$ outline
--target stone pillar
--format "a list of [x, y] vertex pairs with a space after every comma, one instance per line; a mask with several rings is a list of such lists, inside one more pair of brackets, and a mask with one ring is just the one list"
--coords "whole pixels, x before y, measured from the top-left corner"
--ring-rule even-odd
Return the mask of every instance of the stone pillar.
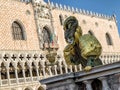
[[48, 68], [50, 75], [51, 76], [52, 76], [51, 67], [50, 65]]
[[86, 86], [86, 89], [88, 90], [92, 90], [92, 88], [91, 84], [92, 80], [86, 80], [88, 81], [83, 81]]
[[72, 65], [68, 66], [70, 67], [70, 72], [73, 72], [72, 67]]
[[79, 64], [79, 70], [82, 71], [82, 66], [83, 65]]
[[101, 78], [97, 78], [102, 82], [102, 90], [111, 90], [107, 82], [107, 81], [106, 77], [99, 77]]
[[65, 67], [65, 72], [68, 73], [68, 69], [66, 64]]
[[24, 82], [26, 82], [25, 70], [25, 67], [22, 67], [22, 71], [24, 79]]
[[62, 65], [59, 65], [60, 69], [60, 74], [63, 74], [62, 67]]
[[2, 85], [1, 78], [1, 65], [0, 68], [0, 87]]
[[75, 72], [77, 72], [77, 66], [76, 65], [74, 66]]
[[6, 67], [7, 71], [7, 72], [8, 84], [10, 85], [11, 84], [10, 79], [9, 68], [10, 67]]
[[36, 66], [37, 77], [39, 81], [40, 77], [39, 79], [39, 73], [38, 68], [40, 67]]
[[54, 65], [55, 73], [56, 76], [57, 74], [57, 65]]
[[33, 83], [33, 80], [32, 69], [33, 68], [29, 67], [30, 75], [32, 81]]
[[44, 78], [46, 78], [45, 67], [46, 66], [42, 66], [42, 69]]
[[19, 83], [18, 78], [17, 66], [16, 68], [15, 66], [15, 73], [17, 85]]

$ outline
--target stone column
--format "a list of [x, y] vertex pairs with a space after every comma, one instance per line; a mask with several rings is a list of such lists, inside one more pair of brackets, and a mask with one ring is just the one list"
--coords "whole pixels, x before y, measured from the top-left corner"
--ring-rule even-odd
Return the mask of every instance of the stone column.
[[84, 81], [85, 86], [86, 84], [86, 89], [88, 90], [92, 90], [92, 85], [91, 87], [92, 80], [86, 80], [88, 81]]
[[79, 64], [79, 70], [82, 71], [82, 66], [83, 65]]
[[39, 81], [40, 77], [39, 79], [39, 73], [38, 68], [40, 67], [36, 66], [37, 77]]
[[19, 83], [18, 78], [17, 66], [16, 68], [15, 66], [15, 73], [17, 85]]
[[76, 65], [74, 66], [75, 72], [77, 72], [77, 66]]
[[97, 78], [102, 82], [102, 90], [111, 90], [107, 82], [106, 77], [99, 77], [101, 78]]
[[54, 65], [55, 69], [54, 67], [55, 71], [55, 75], [57, 75], [57, 65]]
[[42, 66], [42, 69], [44, 78], [46, 78], [45, 67], [46, 66]]
[[59, 65], [60, 69], [60, 74], [63, 74], [62, 67], [62, 65]]
[[1, 78], [1, 65], [0, 68], [0, 87], [2, 85]]
[[33, 68], [29, 67], [30, 75], [32, 81], [33, 83], [33, 80], [32, 69]]
[[51, 67], [50, 65], [48, 68], [50, 75], [51, 76], [52, 76]]
[[8, 84], [10, 85], [11, 84], [10, 79], [9, 68], [10, 67], [6, 67], [7, 71], [7, 72]]
[[70, 65], [70, 72], [73, 72], [72, 67], [72, 65]]
[[65, 72], [68, 73], [68, 69], [66, 64], [65, 67]]
[[24, 82], [26, 82], [25, 70], [25, 67], [22, 67], [22, 71], [24, 79]]

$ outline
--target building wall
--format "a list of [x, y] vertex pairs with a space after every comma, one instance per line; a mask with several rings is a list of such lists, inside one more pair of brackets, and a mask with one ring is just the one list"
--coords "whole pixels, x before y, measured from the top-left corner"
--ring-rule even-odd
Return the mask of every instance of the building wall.
[[[0, 23], [1, 21], [0, 28], [0, 39], [1, 37], [0, 46], [0, 50], [40, 50], [40, 46], [41, 42], [39, 42], [38, 38], [40, 33], [38, 34], [37, 30], [39, 26], [38, 27], [34, 18], [34, 14], [32, 3], [30, 3], [26, 4], [26, 3], [13, 0], [1, 0], [0, 3], [0, 15]], [[60, 24], [59, 15], [63, 15], [64, 21], [66, 17], [71, 16], [75, 16], [78, 20], [81, 27], [83, 31], [83, 34], [87, 34], [89, 30], [93, 32], [93, 33], [100, 42], [103, 48], [103, 52], [118, 52], [120, 51], [119, 46], [120, 42], [119, 38], [118, 29], [116, 24], [116, 20], [111, 19], [100, 18], [94, 15], [95, 16], [91, 16], [86, 14], [74, 13], [71, 11], [66, 10], [62, 9], [54, 8], [53, 10], [52, 8], [53, 25], [55, 33], [58, 37], [59, 51], [63, 51], [63, 50], [66, 45], [65, 39], [64, 38], [64, 34], [63, 25]], [[27, 39], [25, 40], [13, 40], [12, 31], [12, 23], [16, 20], [21, 23], [24, 27], [26, 34]], [[40, 23], [39, 23], [41, 27], [46, 25], [50, 26], [50, 20], [42, 18], [41, 17]], [[108, 33], [111, 37], [113, 44], [114, 45], [107, 45], [105, 34]], [[87, 23], [83, 23], [83, 20], [87, 21], [85, 22]], [[30, 14], [27, 13], [28, 9], [30, 13]], [[97, 27], [95, 24], [96, 22], [98, 25]]]
[[[56, 31], [58, 35], [58, 41], [60, 46], [60, 50], [63, 50], [66, 45], [66, 43], [64, 39], [64, 34], [63, 25], [60, 25], [59, 15], [62, 15], [65, 21], [66, 15], [67, 17], [70, 16], [75, 16], [78, 20], [80, 26], [81, 26], [83, 33], [84, 34], [88, 34], [88, 32], [89, 30], [93, 32], [93, 33], [100, 42], [103, 48], [103, 52], [118, 52], [120, 51], [119, 46], [120, 42], [118, 30], [116, 23], [116, 22], [115, 18], [113, 21], [113, 19], [111, 20], [103, 18], [100, 18], [96, 16], [92, 16], [78, 13], [75, 13], [63, 10], [56, 8], [52, 11], [52, 14], [54, 18], [53, 17], [54, 21], [54, 26]], [[114, 45], [108, 45], [106, 41], [106, 37], [105, 34], [108, 33], [111, 37], [113, 44]], [[83, 20], [87, 21], [85, 22], [87, 23], [83, 23]], [[96, 23], [99, 25], [94, 24]]]
[[[39, 50], [39, 45], [37, 33], [36, 26], [34, 18], [33, 7], [31, 3], [28, 4], [13, 0], [0, 0], [0, 50]], [[14, 40], [12, 34], [12, 23], [16, 20], [23, 25], [26, 35], [27, 39], [25, 40]], [[30, 10], [29, 11], [29, 12], [26, 11]]]

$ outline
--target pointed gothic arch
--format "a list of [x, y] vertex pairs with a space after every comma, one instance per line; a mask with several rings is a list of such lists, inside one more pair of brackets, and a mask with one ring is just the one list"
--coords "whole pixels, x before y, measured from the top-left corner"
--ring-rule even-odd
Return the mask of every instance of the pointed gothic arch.
[[41, 86], [37, 89], [40, 90], [46, 90]]
[[62, 26], [63, 24], [64, 21], [62, 20], [64, 20], [62, 15], [59, 15], [60, 23]]
[[50, 28], [48, 26], [44, 26], [43, 29], [42, 34], [43, 32], [43, 42], [46, 43], [51, 43], [52, 41], [52, 34]]
[[16, 40], [26, 40], [26, 37], [24, 28], [23, 24], [18, 21], [14, 21], [12, 24], [12, 31], [13, 39]]
[[9, 68], [10, 78], [16, 78], [15, 73], [15, 69], [12, 63], [10, 61]]
[[23, 89], [24, 90], [34, 90], [30, 87], [25, 87], [27, 88]]
[[94, 90], [102, 90], [102, 82], [100, 80], [96, 79], [94, 79], [92, 83], [91, 82], [92, 88]]
[[108, 33], [105, 34], [106, 38], [107, 45], [113, 45], [113, 42], [110, 34]]

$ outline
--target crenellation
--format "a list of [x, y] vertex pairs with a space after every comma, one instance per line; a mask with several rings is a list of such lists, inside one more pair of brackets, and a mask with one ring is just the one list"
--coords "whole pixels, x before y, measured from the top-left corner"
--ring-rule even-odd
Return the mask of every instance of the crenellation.
[[66, 5], [64, 5], [64, 9], [66, 12], [67, 8]]
[[69, 5], [67, 10], [70, 11], [71, 11], [71, 9]]
[[93, 13], [94, 12], [90, 11], [90, 15], [93, 15]]
[[90, 13], [87, 9], [86, 14], [89, 15], [90, 15]]
[[82, 14], [82, 9], [79, 9], [79, 13]]
[[86, 12], [83, 8], [82, 13], [85, 14], [86, 14]]
[[74, 13], [78, 13], [86, 15], [89, 15], [93, 17], [93, 16], [96, 17], [107, 19], [114, 20], [112, 19], [113, 17], [102, 14], [101, 14], [94, 12], [82, 9], [80, 9], [68, 6], [64, 5], [62, 6], [60, 3], [59, 6], [56, 2], [55, 6], [53, 2], [51, 2], [51, 6], [54, 7], [56, 7], [56, 9], [60, 9], [66, 11], [73, 12]]
[[50, 3], [50, 4], [52, 7], [53, 9], [55, 7], [53, 2]]
[[98, 17], [101, 17], [101, 14], [98, 14]]
[[96, 13], [95, 14], [98, 18], [98, 13]]
[[78, 8], [75, 9], [76, 13], [79, 13]]
[[74, 14], [75, 10], [74, 7], [72, 7], [72, 11]]
[[58, 3], [56, 3], [55, 6], [57, 8], [59, 8]]
[[60, 5], [59, 5], [61, 10], [63, 10], [63, 7], [61, 3]]

